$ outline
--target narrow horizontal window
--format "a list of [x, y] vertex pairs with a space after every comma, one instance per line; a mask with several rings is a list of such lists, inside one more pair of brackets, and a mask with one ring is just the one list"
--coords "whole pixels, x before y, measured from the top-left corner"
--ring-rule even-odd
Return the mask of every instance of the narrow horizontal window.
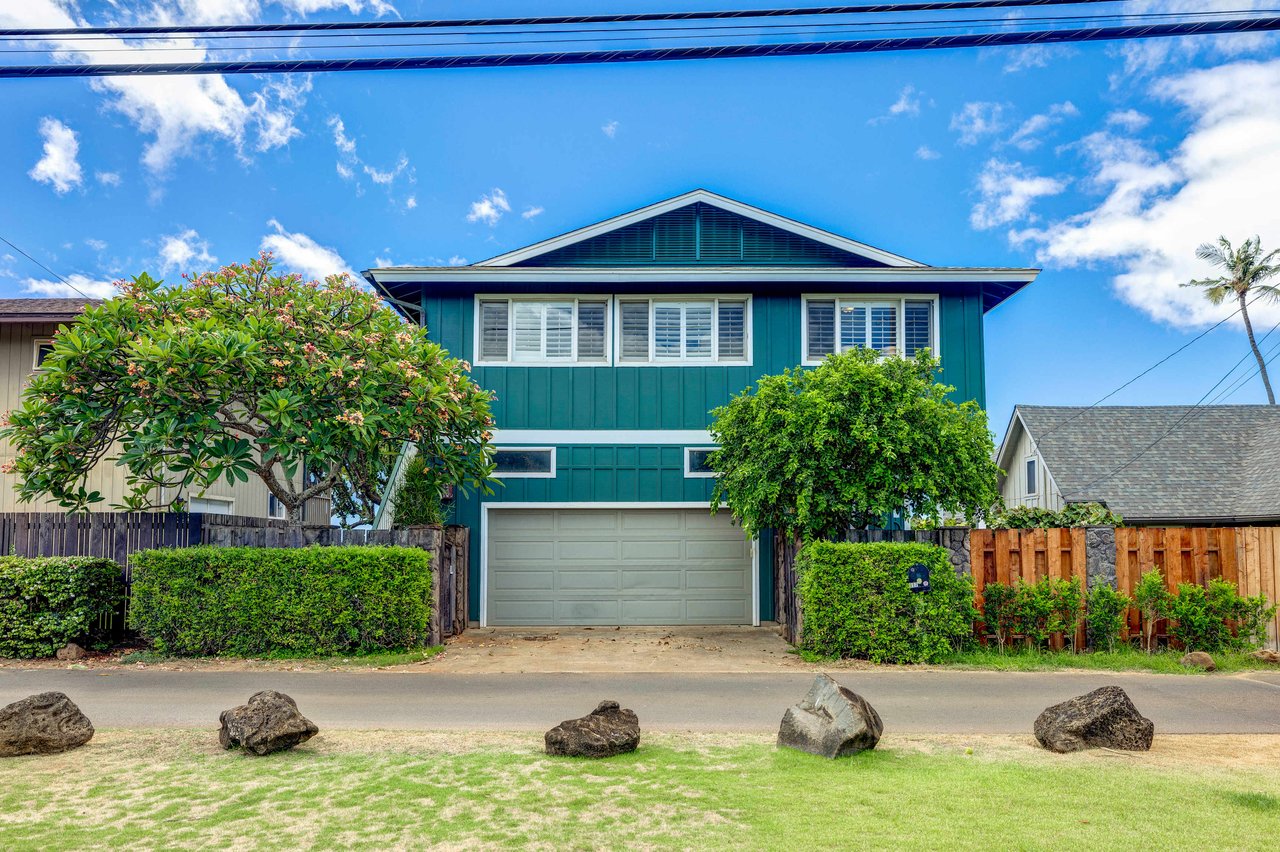
[[499, 448], [494, 452], [495, 474], [498, 478], [540, 477], [555, 477], [555, 450], [551, 448]]
[[524, 363], [545, 364], [606, 363], [608, 359], [608, 303], [605, 299], [544, 298], [530, 299], [480, 299], [478, 305], [478, 361], [482, 363]]
[[219, 514], [226, 515], [232, 514], [233, 500], [210, 497], [191, 497], [188, 501], [188, 510], [193, 513]]
[[707, 477], [715, 477], [715, 472], [709, 463], [710, 455], [718, 449], [714, 447], [688, 447], [685, 451], [685, 475], [690, 478]]

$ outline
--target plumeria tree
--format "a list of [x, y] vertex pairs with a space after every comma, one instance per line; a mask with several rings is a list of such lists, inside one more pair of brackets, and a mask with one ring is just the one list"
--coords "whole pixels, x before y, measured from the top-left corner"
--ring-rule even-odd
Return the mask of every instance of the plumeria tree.
[[86, 485], [92, 469], [108, 461], [127, 469], [128, 495], [118, 509], [177, 508], [221, 479], [233, 484], [257, 477], [286, 508], [291, 523], [300, 524], [307, 499], [331, 493], [345, 509], [367, 520], [385, 488], [389, 459], [409, 441], [429, 460], [428, 470], [437, 483], [483, 488], [491, 470], [489, 394], [467, 378], [468, 367], [343, 274], [318, 282], [275, 273], [269, 253], [189, 279], [183, 286], [167, 286], [145, 273], [119, 285], [119, 295], [85, 311], [74, 323], [59, 328], [53, 347], [0, 434], [12, 442], [17, 455], [6, 471], [17, 475], [22, 500], [48, 495], [70, 510], [85, 510], [105, 499]]

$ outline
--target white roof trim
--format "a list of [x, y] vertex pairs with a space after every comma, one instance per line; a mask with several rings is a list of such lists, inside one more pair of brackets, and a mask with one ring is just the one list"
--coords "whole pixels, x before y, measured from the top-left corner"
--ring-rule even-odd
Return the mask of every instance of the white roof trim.
[[383, 284], [439, 281], [476, 283], [493, 282], [545, 282], [568, 285], [578, 282], [594, 284], [631, 282], [651, 284], [658, 283], [700, 282], [704, 285], [738, 282], [841, 282], [946, 283], [950, 282], [1031, 283], [1041, 270], [1026, 268], [908, 267], [510, 267], [477, 267], [393, 267], [367, 270], [364, 275], [371, 280]]
[[925, 267], [921, 263], [728, 198], [702, 189], [697, 189], [669, 199], [491, 258], [472, 265], [482, 267], [506, 267], [538, 256], [697, 202], [702, 202], [819, 242], [895, 267]]

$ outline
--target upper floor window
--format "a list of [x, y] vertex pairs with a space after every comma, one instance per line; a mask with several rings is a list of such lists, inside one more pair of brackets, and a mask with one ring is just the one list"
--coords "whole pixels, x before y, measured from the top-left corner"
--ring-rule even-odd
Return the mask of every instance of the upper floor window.
[[641, 299], [627, 297], [618, 299], [618, 361], [622, 364], [650, 364], [748, 362], [750, 350], [749, 329], [749, 301], [745, 298], [691, 298], [657, 297]]
[[478, 303], [478, 363], [606, 363], [608, 350], [607, 300], [602, 298], [481, 298]]
[[1028, 496], [1037, 494], [1038, 489], [1037, 460], [1033, 457], [1025, 460], [1025, 492]]
[[901, 355], [912, 358], [921, 348], [937, 352], [936, 327], [936, 300], [931, 298], [857, 296], [853, 297], [811, 296], [804, 299], [803, 342], [804, 363], [818, 363], [827, 355], [856, 348], [870, 348], [884, 355]]

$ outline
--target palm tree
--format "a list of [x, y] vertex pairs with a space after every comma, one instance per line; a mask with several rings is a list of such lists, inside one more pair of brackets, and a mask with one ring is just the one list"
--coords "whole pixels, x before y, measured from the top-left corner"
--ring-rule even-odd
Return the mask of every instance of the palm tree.
[[1226, 237], [1220, 236], [1217, 243], [1204, 243], [1197, 248], [1195, 256], [1224, 270], [1227, 274], [1217, 278], [1193, 280], [1179, 285], [1185, 287], [1199, 287], [1204, 289], [1206, 298], [1214, 305], [1220, 305], [1229, 294], [1234, 294], [1240, 305], [1240, 311], [1250, 346], [1257, 361], [1269, 403], [1275, 406], [1276, 400], [1268, 375], [1265, 361], [1255, 338], [1248, 312], [1250, 294], [1273, 301], [1280, 300], [1280, 286], [1264, 283], [1280, 273], [1280, 263], [1273, 262], [1280, 256], [1280, 248], [1263, 256], [1259, 237], [1248, 238], [1235, 250]]

